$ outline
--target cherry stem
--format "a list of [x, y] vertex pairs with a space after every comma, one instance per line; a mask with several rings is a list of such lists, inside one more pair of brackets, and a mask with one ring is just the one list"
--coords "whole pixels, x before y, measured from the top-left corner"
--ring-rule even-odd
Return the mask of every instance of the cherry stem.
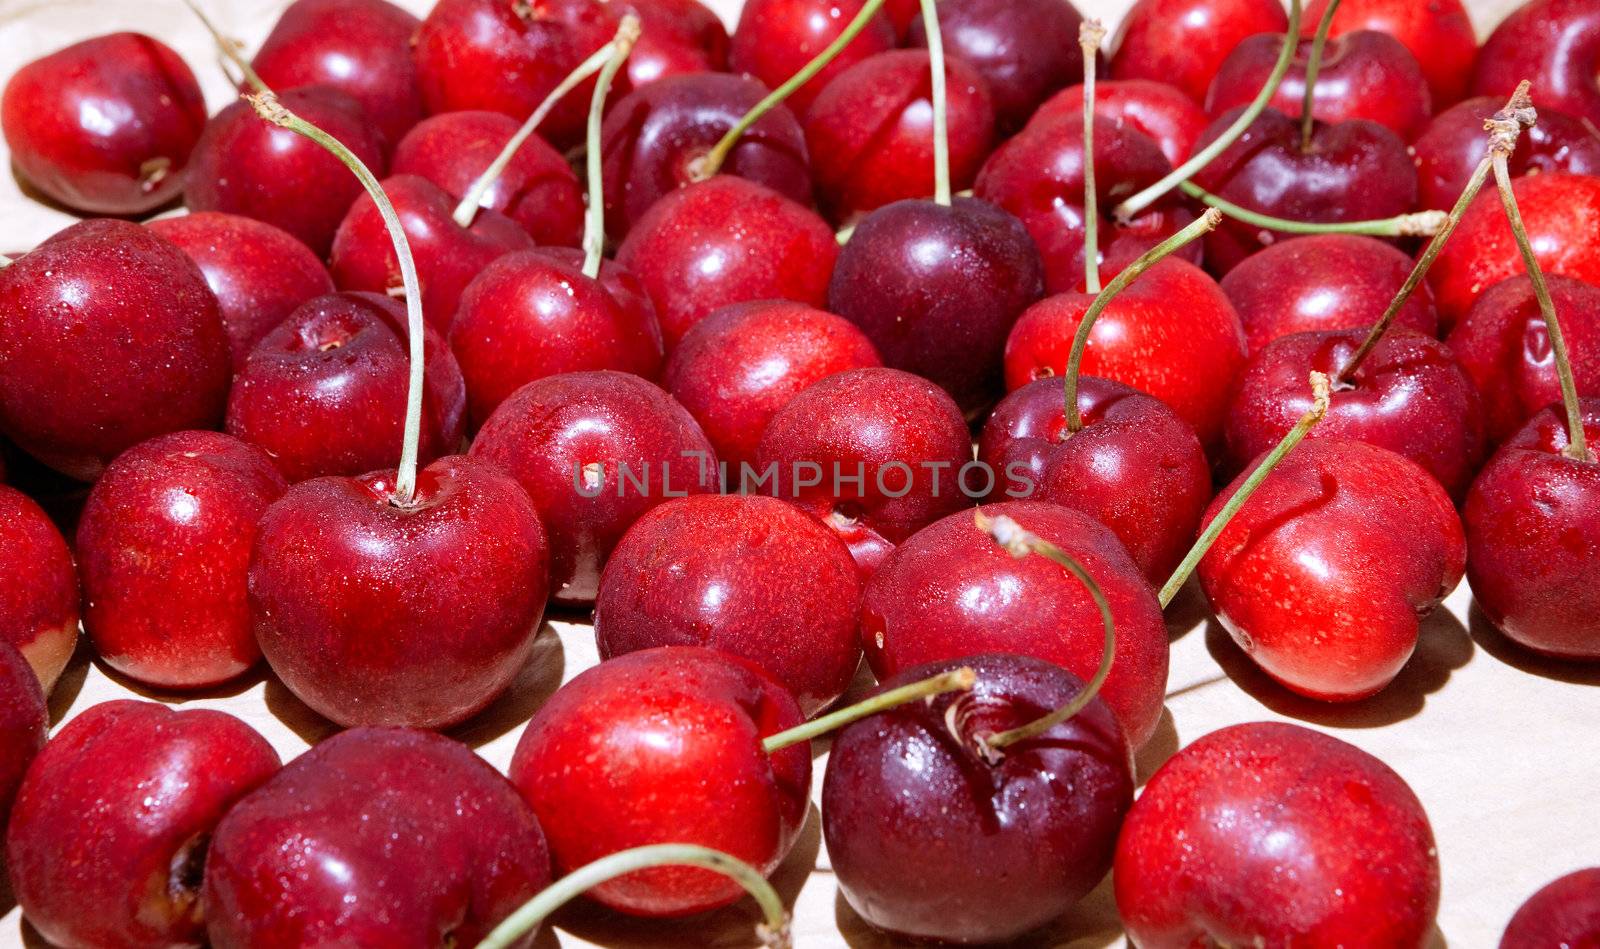
[[814, 77], [838, 56], [865, 28], [883, 7], [885, 0], [868, 0], [861, 9], [834, 41], [786, 81], [751, 108], [707, 153], [693, 162], [689, 169], [691, 177], [697, 181], [708, 179], [718, 173], [744, 134], [757, 122], [774, 108], [783, 103], [792, 93]]
[[1105, 638], [1100, 664], [1092, 677], [1072, 700], [1054, 711], [1021, 726], [995, 734], [979, 735], [978, 740], [979, 750], [992, 762], [997, 761], [1003, 748], [1020, 741], [1041, 736], [1056, 726], [1072, 718], [1090, 704], [1101, 690], [1111, 671], [1116, 651], [1114, 621], [1110, 605], [1101, 588], [1080, 562], [1055, 545], [1026, 530], [1010, 517], [1003, 515], [991, 518], [980, 509], [975, 509], [974, 517], [977, 528], [990, 534], [1012, 557], [1019, 559], [1035, 554], [1054, 562], [1075, 576], [1088, 590], [1101, 615]]
[[1487, 151], [1443, 224], [1435, 234], [1397, 294], [1358, 348], [1333, 378], [1335, 387], [1346, 387], [1355, 372], [1383, 337], [1400, 311], [1423, 280], [1455, 231], [1462, 217], [1477, 197], [1492, 171], [1494, 155], [1510, 155], [1515, 149], [1522, 131], [1533, 126], [1537, 118], [1529, 95], [1530, 83], [1524, 80], [1517, 88], [1505, 107], [1484, 123], [1485, 130], [1489, 133]]
[[1190, 225], [1147, 252], [1124, 269], [1093, 300], [1080, 321], [1069, 356], [1064, 382], [1065, 410], [1069, 433], [1076, 433], [1084, 427], [1078, 404], [1078, 383], [1083, 357], [1095, 322], [1116, 296], [1162, 259], [1216, 228], [1222, 217], [1221, 211], [1210, 209]]
[[764, 749], [770, 754], [792, 745], [798, 744], [877, 713], [917, 700], [948, 692], [970, 690], [976, 682], [976, 673], [971, 667], [961, 667], [916, 682], [879, 693], [854, 704], [768, 737], [763, 742]]
[[1080, 24], [1079, 41], [1084, 61], [1083, 122], [1085, 256], [1085, 286], [1088, 293], [1099, 293], [1102, 288], [1099, 271], [1098, 225], [1099, 221], [1098, 198], [1095, 169], [1094, 126], [1098, 51], [1105, 35], [1105, 29], [1098, 19], [1090, 19]]
[[1446, 224], [1447, 214], [1434, 210], [1404, 214], [1389, 218], [1350, 222], [1306, 222], [1274, 217], [1250, 210], [1211, 193], [1192, 182], [1185, 181], [1178, 186], [1183, 192], [1237, 220], [1256, 227], [1298, 235], [1321, 234], [1353, 234], [1383, 237], [1433, 236]]
[[942, 30], [938, 19], [936, 0], [921, 0], [921, 12], [926, 34], [930, 64], [930, 83], [933, 126], [934, 174], [935, 183], [934, 202], [947, 208], [952, 202], [949, 163], [947, 90]]
[[1315, 98], [1315, 85], [1320, 71], [1321, 63], [1334, 16], [1340, 4], [1340, 0], [1330, 0], [1319, 23], [1310, 48], [1306, 70], [1304, 95], [1302, 107], [1302, 150], [1310, 150], [1315, 128], [1314, 108]]
[[640, 34], [640, 21], [637, 15], [630, 13], [624, 16], [611, 43], [611, 55], [599, 73], [591, 100], [586, 133], [586, 163], [588, 198], [583, 244], [585, 254], [583, 273], [591, 279], [598, 278], [605, 247], [605, 211], [604, 207], [601, 132], [605, 103], [614, 80], [629, 56]]
[[1288, 29], [1279, 57], [1261, 90], [1250, 104], [1221, 135], [1159, 181], [1123, 201], [1114, 211], [1115, 218], [1126, 223], [1205, 167], [1243, 135], [1266, 108], [1282, 83], [1298, 48], [1298, 34], [1302, 13], [1300, 0], [1290, 0]]
[[536, 929], [557, 909], [594, 887], [626, 874], [663, 866], [697, 867], [719, 873], [737, 882], [755, 899], [766, 919], [757, 930], [761, 944], [772, 949], [787, 949], [792, 945], [787, 912], [778, 893], [756, 868], [724, 852], [693, 844], [668, 843], [637, 847], [608, 855], [572, 871], [534, 896], [499, 924], [477, 945], [477, 949], [503, 949], [514, 944]]
[[235, 64], [240, 70], [245, 82], [258, 94], [268, 94], [272, 91], [254, 70], [251, 64], [242, 55], [243, 44], [239, 40], [228, 37], [221, 32], [197, 4], [196, 0], [184, 0], [185, 4], [211, 36], [218, 49], [227, 60]]
[[401, 275], [406, 305], [410, 368], [402, 449], [392, 499], [399, 506], [408, 506], [414, 501], [423, 403], [424, 371], [424, 322], [419, 281], [409, 242], [398, 215], [378, 180], [362, 161], [336, 138], [284, 107], [273, 92], [244, 95], [263, 119], [309, 139], [332, 154], [354, 174], [373, 201], [384, 222], [395, 251]]

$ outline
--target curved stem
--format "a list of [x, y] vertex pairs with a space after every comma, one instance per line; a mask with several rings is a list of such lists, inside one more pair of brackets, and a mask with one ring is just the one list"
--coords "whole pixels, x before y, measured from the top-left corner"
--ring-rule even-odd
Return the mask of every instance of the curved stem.
[[1098, 51], [1106, 30], [1098, 20], [1090, 19], [1080, 24], [1079, 41], [1084, 61], [1083, 122], [1085, 258], [1085, 286], [1088, 293], [1099, 293], [1102, 288], [1099, 272], [1098, 224], [1099, 220], [1098, 197], [1095, 168], [1094, 126]]
[[694, 162], [690, 170], [694, 180], [704, 180], [717, 174], [743, 135], [766, 114], [782, 103], [797, 89], [813, 78], [830, 63], [859, 35], [883, 7], [885, 0], [868, 0], [836, 39], [797, 72], [748, 111], [709, 151]]
[[1116, 295], [1162, 259], [1214, 229], [1223, 217], [1219, 211], [1211, 209], [1190, 225], [1143, 255], [1127, 267], [1103, 290], [1096, 296], [1080, 321], [1069, 356], [1064, 383], [1065, 411], [1070, 434], [1082, 430], [1083, 424], [1077, 396], [1081, 364], [1094, 323]]
[[1297, 235], [1324, 234], [1354, 234], [1384, 237], [1433, 236], [1445, 224], [1446, 214], [1432, 210], [1399, 215], [1392, 218], [1350, 222], [1304, 222], [1274, 217], [1250, 210], [1211, 193], [1192, 182], [1183, 182], [1178, 187], [1185, 193], [1237, 220], [1256, 227]]
[[949, 164], [947, 93], [942, 33], [937, 13], [936, 0], [920, 0], [921, 10], [928, 45], [933, 122], [934, 168], [935, 187], [934, 202], [946, 208], [952, 204]]
[[222, 55], [237, 66], [240, 70], [245, 82], [258, 94], [270, 93], [271, 90], [255, 71], [250, 63], [242, 54], [243, 43], [235, 39], [225, 36], [201, 9], [195, 0], [182, 0], [211, 36]]
[[629, 56], [640, 34], [640, 21], [637, 15], [630, 13], [624, 16], [611, 43], [611, 54], [600, 72], [592, 95], [586, 129], [586, 166], [588, 193], [588, 203], [583, 241], [585, 254], [583, 273], [592, 279], [598, 277], [604, 252], [605, 234], [601, 132], [605, 103], [614, 80]]
[[355, 175], [374, 202], [384, 222], [395, 251], [401, 275], [407, 310], [407, 331], [409, 339], [409, 378], [402, 450], [392, 500], [402, 507], [414, 501], [423, 403], [424, 371], [424, 327], [420, 287], [408, 238], [394, 208], [377, 179], [358, 157], [334, 137], [285, 108], [271, 91], [244, 97], [264, 120], [308, 138], [332, 154]]
[[758, 903], [766, 920], [757, 931], [762, 944], [773, 949], [786, 949], [791, 945], [788, 915], [779, 896], [770, 883], [754, 867], [726, 853], [699, 845], [670, 843], [643, 846], [608, 855], [575, 870], [553, 883], [524, 904], [493, 929], [478, 945], [476, 949], [504, 949], [536, 930], [545, 919], [566, 903], [594, 887], [625, 874], [662, 866], [690, 866], [718, 872], [740, 884]]
[[1313, 113], [1315, 100], [1315, 86], [1319, 73], [1324, 51], [1334, 16], [1340, 4], [1340, 0], [1330, 0], [1318, 25], [1310, 50], [1306, 70], [1304, 96], [1302, 107], [1302, 150], [1309, 150], [1312, 142], [1315, 126], [1315, 121]]
[[1114, 211], [1115, 218], [1125, 221], [1130, 220], [1202, 169], [1242, 136], [1266, 108], [1282, 83], [1298, 47], [1300, 22], [1302, 13], [1300, 0], [1290, 0], [1289, 20], [1284, 44], [1267, 80], [1253, 101], [1218, 138], [1159, 181], [1123, 201]]
[[971, 667], [961, 667], [916, 682], [877, 694], [855, 704], [770, 736], [763, 741], [763, 747], [769, 754], [785, 748], [811, 739], [882, 711], [945, 692], [970, 690], [976, 682], [976, 673]]
[[1100, 662], [1096, 672], [1072, 700], [1054, 711], [1021, 726], [996, 734], [979, 736], [980, 750], [992, 761], [997, 759], [1001, 750], [1013, 743], [1042, 735], [1057, 725], [1070, 719], [1089, 705], [1101, 690], [1111, 671], [1116, 651], [1114, 621], [1109, 603], [1099, 585], [1077, 560], [1058, 547], [1023, 528], [1007, 515], [990, 518], [980, 509], [975, 509], [975, 522], [979, 529], [988, 533], [1014, 557], [1020, 559], [1031, 554], [1042, 556], [1067, 570], [1083, 584], [1092, 597], [1101, 616], [1105, 638]]
[[1271, 472], [1306, 436], [1327, 414], [1330, 398], [1330, 384], [1327, 375], [1314, 371], [1309, 374], [1314, 397], [1313, 406], [1301, 418], [1290, 432], [1259, 462], [1254, 470], [1213, 519], [1159, 592], [1158, 599], [1163, 610], [1170, 603], [1231, 520]]

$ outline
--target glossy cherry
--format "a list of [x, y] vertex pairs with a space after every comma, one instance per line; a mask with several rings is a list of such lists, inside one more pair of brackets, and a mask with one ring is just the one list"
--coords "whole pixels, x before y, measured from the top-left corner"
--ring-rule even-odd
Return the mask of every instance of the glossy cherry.
[[1590, 868], [1576, 871], [1551, 882], [1526, 900], [1509, 922], [1499, 944], [1500, 949], [1543, 949], [1560, 946], [1582, 946], [1600, 930], [1600, 868]]
[[[1450, 210], [1467, 184], [1484, 153], [1484, 122], [1502, 108], [1505, 101], [1486, 96], [1469, 99], [1439, 114], [1413, 143], [1419, 175], [1419, 203], [1424, 208]], [[1539, 108], [1537, 124], [1524, 130], [1515, 151], [1506, 158], [1512, 177], [1559, 172], [1583, 175], [1600, 175], [1600, 132], [1593, 123], [1553, 109]]]
[[1474, 95], [1508, 95], [1524, 78], [1533, 82], [1533, 96], [1540, 107], [1562, 110], [1600, 125], [1600, 9], [1586, 0], [1531, 0], [1513, 11], [1490, 35], [1478, 57], [1472, 88]]
[[45, 745], [49, 729], [49, 714], [45, 695], [33, 670], [26, 660], [6, 638], [0, 638], [0, 828], [7, 824], [13, 800], [29, 765], [35, 756]]
[[[1343, 0], [1333, 18], [1329, 35], [1337, 38], [1353, 31], [1376, 31], [1396, 38], [1418, 61], [1429, 85], [1434, 109], [1441, 110], [1459, 101], [1466, 93], [1478, 52], [1477, 36], [1467, 10], [1461, 0], [1429, 0], [1425, 4], [1407, 0]], [[1331, 0], [1310, 0], [1305, 9], [1301, 27], [1303, 36], [1313, 36]]]
[[730, 37], [717, 14], [697, 0], [631, 0], [628, 7], [641, 19], [642, 31], [628, 60], [626, 68], [629, 83], [636, 89], [670, 76], [726, 70]]
[[159, 41], [140, 33], [118, 32], [77, 43], [26, 64], [9, 79], [0, 106], [0, 121], [14, 167], [26, 181], [50, 198], [76, 210], [103, 215], [139, 215], [166, 204], [183, 190], [186, 164], [206, 122], [206, 106], [195, 76], [177, 53]]
[[[835, 41], [865, 5], [865, 0], [751, 0], [740, 7], [738, 23], [731, 36], [728, 61], [732, 72], [750, 75], [771, 89], [781, 85]], [[796, 89], [785, 104], [803, 120], [811, 103], [833, 79], [864, 58], [896, 47], [897, 32], [887, 13], [880, 10], [845, 48], [813, 78]]]
[[71, 657], [77, 644], [80, 609], [79, 583], [73, 557], [60, 532], [39, 505], [16, 488], [0, 485], [0, 588], [0, 637], [18, 650], [28, 662], [47, 693]]
[[1418, 949], [1429, 944], [1440, 899], [1439, 860], [1431, 827], [1419, 799], [1402, 778], [1378, 759], [1343, 741], [1292, 723], [1260, 722], [1233, 726], [1208, 734], [1181, 750], [1156, 772], [1129, 813], [1117, 847], [1114, 874], [1117, 907], [1130, 938], [1143, 948], [1173, 949], [1212, 942], [1234, 945], [1378, 945]]
[[1275, 0], [1137, 0], [1124, 18], [1112, 46], [1111, 72], [1116, 79], [1147, 79], [1173, 84], [1197, 102], [1203, 102], [1212, 79], [1223, 61], [1242, 40], [1259, 33], [1284, 33], [1288, 22], [1282, 5]]
[[[1197, 103], [1175, 86], [1153, 80], [1127, 79], [1099, 81], [1096, 85], [1095, 114], [1116, 124], [1126, 124], [1156, 142], [1171, 166], [1175, 167], [1188, 158], [1196, 142], [1210, 123], [1210, 119]], [[1065, 118], [1081, 122], [1084, 87], [1080, 84], [1064, 89], [1049, 98], [1033, 114], [1028, 124], [1053, 122]]]

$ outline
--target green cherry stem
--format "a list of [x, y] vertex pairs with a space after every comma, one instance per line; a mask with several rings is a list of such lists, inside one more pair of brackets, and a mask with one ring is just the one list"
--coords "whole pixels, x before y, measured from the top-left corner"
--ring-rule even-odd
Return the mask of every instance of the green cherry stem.
[[976, 682], [976, 673], [971, 667], [962, 667], [874, 695], [855, 704], [816, 718], [790, 729], [771, 735], [763, 741], [763, 747], [769, 754], [790, 746], [804, 742], [873, 714], [921, 699], [948, 692], [970, 690]]
[[222, 33], [203, 11], [195, 0], [182, 0], [211, 36], [221, 54], [239, 68], [246, 84], [256, 93], [270, 93], [271, 89], [259, 76], [242, 53], [243, 45], [239, 40], [231, 38]]
[[1306, 68], [1304, 96], [1302, 106], [1302, 150], [1309, 150], [1313, 139], [1315, 124], [1313, 112], [1315, 100], [1315, 86], [1319, 73], [1326, 44], [1334, 16], [1340, 4], [1340, 0], [1331, 0], [1322, 16], [1313, 39]]
[[1433, 237], [1445, 224], [1447, 215], [1443, 212], [1432, 210], [1399, 215], [1392, 218], [1350, 222], [1305, 222], [1273, 217], [1250, 210], [1211, 193], [1192, 182], [1185, 181], [1179, 185], [1180, 190], [1210, 207], [1220, 210], [1227, 216], [1252, 226], [1297, 235], [1322, 234], [1352, 234], [1385, 237]]
[[765, 918], [757, 933], [762, 945], [771, 949], [788, 949], [792, 944], [789, 929], [789, 918], [781, 899], [770, 883], [751, 865], [721, 851], [697, 845], [668, 843], [643, 846], [611, 854], [572, 871], [530, 899], [498, 925], [477, 945], [477, 949], [506, 949], [534, 931], [557, 909], [594, 887], [625, 874], [662, 866], [691, 866], [717, 872], [737, 882], [755, 899]]
[[1312, 406], [1275, 448], [1266, 455], [1210, 523], [1159, 592], [1158, 599], [1163, 610], [1170, 603], [1231, 520], [1274, 469], [1309, 433], [1327, 414], [1330, 398], [1330, 384], [1327, 375], [1314, 371], [1309, 374], [1314, 398]]
[[604, 208], [601, 133], [605, 103], [615, 77], [627, 60], [640, 34], [640, 18], [630, 12], [623, 17], [615, 36], [609, 45], [613, 51], [599, 73], [591, 100], [586, 131], [586, 166], [588, 193], [588, 203], [583, 241], [585, 256], [582, 272], [592, 279], [598, 278], [605, 247], [605, 212]]
[[1099, 271], [1098, 227], [1099, 221], [1098, 197], [1095, 168], [1094, 126], [1098, 52], [1106, 32], [1103, 25], [1095, 18], [1080, 23], [1079, 42], [1084, 61], [1083, 121], [1085, 261], [1085, 285], [1088, 293], [1099, 293], [1102, 288]]
[[948, 208], [952, 202], [950, 177], [947, 114], [948, 116], [945, 61], [941, 27], [938, 17], [936, 0], [920, 0], [921, 12], [926, 34], [930, 64], [930, 82], [932, 105], [935, 191], [934, 202]]

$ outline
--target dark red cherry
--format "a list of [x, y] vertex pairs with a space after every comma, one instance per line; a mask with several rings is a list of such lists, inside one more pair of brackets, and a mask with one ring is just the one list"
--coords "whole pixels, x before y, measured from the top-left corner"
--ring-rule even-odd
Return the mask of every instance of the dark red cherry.
[[45, 695], [32, 668], [6, 637], [0, 637], [0, 826], [7, 824], [14, 797], [33, 758], [45, 745], [49, 729], [49, 714]]
[[[728, 61], [732, 72], [750, 75], [772, 89], [784, 83], [837, 39], [865, 5], [865, 0], [749, 0], [740, 9], [738, 23], [731, 37]], [[897, 31], [886, 13], [880, 10], [842, 51], [814, 77], [795, 90], [785, 102], [797, 117], [804, 119], [811, 103], [832, 80], [858, 61], [897, 46]]]
[[1173, 84], [1198, 103], [1203, 101], [1212, 80], [1224, 60], [1242, 40], [1259, 33], [1282, 33], [1288, 28], [1283, 6], [1275, 0], [1137, 0], [1124, 18], [1112, 44], [1111, 73], [1116, 79], [1147, 79]]
[[642, 31], [628, 59], [626, 69], [630, 85], [636, 89], [669, 76], [706, 72], [721, 72], [727, 69], [729, 35], [717, 14], [697, 0], [630, 0], [629, 7], [641, 20]]
[[1568, 874], [1543, 887], [1523, 904], [1509, 922], [1499, 944], [1500, 949], [1546, 949], [1563, 946], [1582, 946], [1600, 930], [1600, 868], [1589, 868]]
[[[1429, 85], [1434, 108], [1441, 110], [1459, 101], [1466, 93], [1478, 51], [1477, 37], [1470, 17], [1461, 0], [1430, 0], [1422, 4], [1411, 0], [1344, 0], [1335, 14], [1331, 25], [1330, 36], [1338, 37], [1353, 31], [1368, 30], [1390, 35], [1403, 44], [1419, 63]], [[1314, 33], [1332, 0], [1309, 0], [1300, 23], [1302, 36], [1311, 37]]]
[[[1438, 115], [1413, 144], [1419, 176], [1419, 202], [1422, 208], [1450, 210], [1464, 190], [1484, 153], [1484, 122], [1505, 105], [1503, 101], [1487, 96], [1464, 101]], [[1507, 157], [1508, 169], [1514, 177], [1557, 172], [1600, 176], [1600, 132], [1592, 122], [1551, 109], [1539, 108], [1537, 124], [1524, 130], [1515, 151]]]
[[44, 195], [75, 210], [104, 215], [139, 215], [166, 204], [183, 191], [186, 165], [206, 120], [206, 106], [196, 79], [179, 55], [161, 42], [141, 33], [121, 32], [82, 41], [23, 65], [8, 81], [0, 107], [0, 120], [14, 169]]
[[[1189, 157], [1197, 140], [1210, 123], [1210, 119], [1197, 103], [1175, 86], [1152, 80], [1128, 79], [1099, 81], [1096, 86], [1095, 114], [1116, 124], [1125, 124], [1156, 142], [1171, 166], [1176, 167]], [[1044, 102], [1029, 120], [1028, 125], [1052, 123], [1062, 119], [1082, 121], [1084, 87], [1080, 84], [1063, 89]]]
[[47, 693], [72, 656], [77, 643], [80, 608], [79, 584], [73, 556], [60, 532], [40, 506], [16, 488], [0, 485], [0, 572], [0, 637], [22, 654]]
[[1494, 31], [1481, 50], [1472, 83], [1472, 94], [1508, 96], [1522, 80], [1532, 80], [1534, 101], [1541, 107], [1562, 110], [1600, 125], [1600, 8], [1588, 0], [1531, 0], [1512, 12]]

